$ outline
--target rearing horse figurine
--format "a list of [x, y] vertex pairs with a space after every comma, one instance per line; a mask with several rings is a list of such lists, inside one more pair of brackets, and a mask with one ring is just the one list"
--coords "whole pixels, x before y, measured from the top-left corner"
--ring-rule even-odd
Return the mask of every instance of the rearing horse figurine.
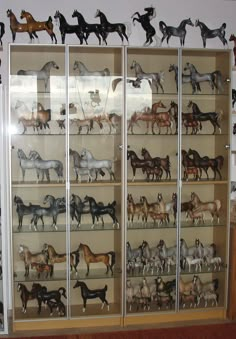
[[53, 31], [53, 27], [52, 18], [53, 17], [49, 16], [47, 21], [40, 22], [35, 20], [31, 13], [27, 12], [24, 10], [22, 10], [21, 13], [21, 19], [25, 18], [27, 22], [28, 31], [31, 35], [30, 37], [32, 42], [32, 36], [33, 32], [37, 31], [41, 31], [46, 30], [46, 32], [50, 35], [52, 43], [53, 43], [54, 40], [56, 45], [57, 43], [57, 39], [55, 34]]
[[226, 41], [225, 35], [226, 23], [223, 23], [220, 28], [216, 29], [210, 29], [202, 22], [198, 20], [196, 20], [195, 25], [195, 27], [200, 27], [202, 40], [203, 42], [203, 46], [205, 49], [206, 45], [206, 40], [209, 39], [217, 37], [220, 39], [224, 46], [228, 46], [227, 39]]
[[168, 26], [162, 21], [159, 22], [159, 27], [163, 35], [162, 40], [161, 38], [161, 43], [166, 39], [167, 41], [168, 46], [169, 44], [169, 40], [171, 36], [175, 36], [180, 38], [180, 42], [181, 46], [184, 46], [185, 42], [186, 33], [186, 25], [194, 26], [194, 25], [189, 17], [188, 19], [182, 20], [178, 27]]
[[[134, 25], [135, 21], [139, 22], [146, 33], [146, 40], [144, 44], [144, 46], [148, 46], [152, 44], [153, 42], [153, 37], [156, 41], [156, 46], [160, 46], [160, 38], [157, 36], [155, 28], [151, 25], [150, 21], [154, 18], [156, 17], [156, 11], [154, 7], [147, 7], [143, 10], [147, 13], [140, 15], [140, 13], [139, 12], [135, 12], [131, 17], [133, 19], [133, 23]], [[137, 17], [134, 16], [137, 15]]]

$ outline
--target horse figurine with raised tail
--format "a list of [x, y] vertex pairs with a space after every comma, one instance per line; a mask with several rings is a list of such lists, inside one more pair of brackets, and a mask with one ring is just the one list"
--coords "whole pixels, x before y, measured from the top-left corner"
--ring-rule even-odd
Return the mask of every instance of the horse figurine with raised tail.
[[224, 46], [228, 46], [227, 39], [226, 41], [225, 35], [226, 23], [223, 23], [219, 28], [215, 29], [209, 29], [204, 23], [199, 20], [196, 20], [195, 25], [195, 27], [199, 27], [201, 32], [201, 35], [203, 43], [203, 46], [205, 49], [206, 45], [206, 40], [209, 39], [217, 37], [220, 39]]
[[188, 19], [182, 20], [178, 27], [168, 26], [162, 21], [159, 22], [159, 26], [161, 33], [162, 31], [163, 36], [161, 40], [161, 43], [166, 39], [168, 46], [169, 44], [169, 40], [171, 37], [172, 36], [179, 37], [181, 46], [184, 46], [185, 42], [186, 33], [187, 33], [186, 29], [186, 25], [194, 26], [194, 25], [189, 17]]

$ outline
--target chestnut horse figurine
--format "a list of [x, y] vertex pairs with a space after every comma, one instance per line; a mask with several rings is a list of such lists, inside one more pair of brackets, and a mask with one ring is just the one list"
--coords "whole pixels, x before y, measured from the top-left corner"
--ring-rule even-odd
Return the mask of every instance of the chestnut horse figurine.
[[229, 41], [233, 41], [234, 43], [233, 54], [234, 52], [234, 66], [236, 66], [236, 38], [234, 34], [231, 34], [229, 40]]
[[12, 41], [15, 42], [16, 34], [17, 33], [25, 33], [25, 32], [29, 34], [31, 42], [34, 38], [34, 37], [38, 39], [38, 36], [35, 31], [29, 32], [28, 27], [29, 26], [25, 23], [21, 23], [17, 20], [15, 15], [10, 8], [7, 11], [7, 17], [9, 17], [10, 21], [10, 27], [12, 35]]
[[32, 36], [33, 32], [46, 30], [46, 32], [50, 35], [52, 43], [53, 43], [54, 40], [56, 45], [57, 43], [57, 41], [55, 33], [53, 31], [53, 27], [52, 18], [53, 17], [49, 16], [47, 21], [39, 22], [41, 21], [36, 21], [33, 17], [31, 13], [27, 12], [24, 10], [22, 10], [21, 13], [21, 19], [25, 18], [27, 22], [28, 31], [31, 35], [30, 37], [32, 41]]
[[84, 256], [84, 259], [86, 263], [87, 267], [87, 271], [86, 276], [90, 275], [89, 274], [89, 271], [90, 263], [94, 263], [103, 262], [107, 268], [106, 273], [107, 275], [110, 269], [112, 276], [113, 274], [113, 267], [115, 263], [115, 253], [114, 251], [110, 251], [106, 253], [98, 253], [96, 254], [92, 252], [88, 245], [80, 243], [79, 248], [78, 246], [78, 251], [82, 251]]

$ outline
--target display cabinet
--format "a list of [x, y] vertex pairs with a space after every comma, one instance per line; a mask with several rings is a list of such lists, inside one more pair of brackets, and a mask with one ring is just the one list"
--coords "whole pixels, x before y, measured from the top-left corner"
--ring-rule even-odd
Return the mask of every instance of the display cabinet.
[[[10, 45], [9, 125], [10, 129], [10, 188], [12, 260], [13, 326], [15, 330], [22, 329], [124, 325], [157, 322], [173, 321], [225, 317], [227, 304], [229, 232], [229, 173], [230, 86], [226, 79], [230, 79], [230, 53], [226, 50], [196, 50], [164, 48], [106, 47], [76, 46]], [[194, 71], [193, 66], [205, 77], [203, 82], [188, 75]], [[31, 297], [26, 306], [24, 301], [24, 291], [30, 291]], [[30, 52], [31, 57], [26, 66], [25, 60]], [[210, 287], [202, 291], [202, 286], [209, 283]], [[194, 157], [200, 155], [202, 163]]]
[[[174, 320], [213, 318], [225, 318], [227, 303], [229, 220], [229, 172], [230, 88], [229, 84], [231, 59], [229, 51], [203, 50], [148, 49], [127, 48], [127, 79], [126, 83], [127, 109], [127, 198], [126, 246], [126, 311], [125, 324], [129, 324], [170, 321], [170, 317]], [[145, 153], [148, 158], [146, 148], [154, 160], [154, 164], [143, 161]], [[141, 80], [141, 84], [136, 89], [129, 79]], [[158, 76], [161, 81], [158, 85]], [[137, 172], [134, 178], [135, 168]]]

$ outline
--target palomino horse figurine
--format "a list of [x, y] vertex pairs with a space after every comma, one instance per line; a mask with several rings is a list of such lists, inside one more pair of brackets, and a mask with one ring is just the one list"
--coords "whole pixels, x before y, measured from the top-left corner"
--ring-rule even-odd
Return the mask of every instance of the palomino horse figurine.
[[50, 72], [52, 68], [53, 68], [58, 70], [59, 68], [55, 61], [49, 61], [39, 70], [19, 70], [17, 73], [17, 75], [24, 75], [28, 76], [28, 75], [37, 77], [37, 80], [43, 80], [44, 82], [45, 88], [45, 92], [49, 91], [48, 84], [50, 76]]
[[35, 38], [34, 37], [38, 39], [38, 36], [35, 31], [34, 31], [30, 33], [28, 29], [28, 25], [25, 23], [21, 23], [17, 20], [15, 15], [10, 8], [7, 11], [7, 17], [9, 17], [10, 21], [10, 27], [12, 35], [12, 41], [15, 42], [16, 34], [17, 33], [28, 33], [31, 41]]
[[105, 304], [107, 305], [107, 309], [109, 312], [109, 304], [107, 300], [106, 299], [107, 285], [103, 286], [105, 287], [101, 289], [96, 289], [92, 290], [88, 288], [86, 284], [82, 281], [79, 281], [77, 280], [73, 288], [75, 288], [80, 287], [81, 291], [81, 296], [83, 300], [83, 311], [84, 313], [86, 309], [87, 299], [93, 299], [98, 298], [102, 301], [102, 305], [101, 309], [103, 309]]
[[123, 44], [125, 38], [128, 44], [129, 42], [128, 37], [130, 34], [129, 24], [117, 23], [110, 23], [107, 19], [104, 13], [97, 9], [96, 13], [95, 14], [95, 18], [100, 18], [100, 24], [101, 24], [103, 40], [107, 46], [107, 42], [106, 40], [109, 34], [109, 33], [113, 33], [116, 32], [120, 37]]
[[190, 71], [190, 76], [193, 92], [191, 93], [195, 94], [197, 89], [201, 91], [201, 89], [196, 85], [200, 82], [209, 82], [212, 90], [213, 91], [215, 87], [219, 92], [223, 92], [223, 84], [222, 73], [218, 70], [215, 71], [210, 73], [202, 73], [204, 74], [199, 73], [194, 65], [188, 62], [187, 62], [184, 68], [185, 71], [188, 70]]
[[47, 254], [41, 252], [39, 253], [34, 253], [34, 254], [30, 251], [28, 247], [24, 245], [20, 245], [19, 248], [19, 254], [20, 258], [24, 261], [25, 267], [25, 275], [23, 276], [28, 277], [29, 275], [29, 268], [32, 263], [47, 264], [48, 258]]
[[159, 27], [163, 35], [162, 39], [161, 40], [161, 44], [166, 39], [168, 46], [169, 44], [169, 40], [171, 36], [179, 37], [180, 39], [180, 45], [183, 46], [184, 46], [185, 42], [186, 33], [186, 25], [194, 26], [194, 25], [189, 17], [188, 19], [182, 20], [178, 27], [168, 26], [162, 21], [159, 22]]
[[[153, 38], [154, 38], [156, 42], [156, 46], [160, 46], [160, 38], [157, 36], [155, 28], [151, 25], [150, 21], [154, 18], [156, 17], [156, 11], [154, 7], [147, 7], [143, 10], [147, 13], [145, 13], [141, 15], [139, 12], [135, 12], [131, 17], [133, 20], [133, 24], [135, 24], [135, 21], [139, 22], [146, 33], [146, 40], [144, 44], [144, 46], [148, 46], [152, 44], [153, 42]], [[136, 18], [135, 16], [136, 14]]]
[[[139, 63], [134, 60], [133, 59], [132, 65], [131, 63], [130, 69], [134, 69], [136, 78], [142, 80], [142, 79], [151, 80], [151, 81], [155, 86], [158, 94], [158, 90], [160, 86], [160, 89], [161, 87], [162, 93], [164, 93], [164, 89], [162, 85], [162, 82], [164, 82], [164, 72], [162, 71], [158, 72], [146, 73], [143, 71]], [[151, 85], [150, 86], [151, 88]]]
[[84, 39], [87, 41], [88, 38], [91, 33], [94, 33], [98, 39], [99, 43], [100, 46], [101, 44], [101, 38], [105, 44], [105, 42], [103, 38], [103, 33], [101, 24], [90, 24], [86, 22], [82, 14], [76, 10], [75, 9], [72, 15], [72, 18], [77, 17], [78, 23], [84, 35]]
[[203, 46], [205, 49], [206, 45], [206, 40], [209, 39], [217, 37], [220, 39], [224, 46], [226, 45], [227, 46], [228, 44], [226, 39], [225, 36], [226, 23], [224, 23], [217, 29], [210, 29], [202, 22], [198, 20], [196, 20], [195, 25], [195, 27], [199, 27], [201, 32], [201, 35], [203, 43]]
[[5, 33], [5, 24], [2, 22], [0, 22], [0, 43], [2, 47], [2, 38]]
[[90, 263], [94, 263], [103, 262], [107, 268], [106, 273], [107, 275], [110, 269], [112, 276], [113, 274], [113, 267], [115, 263], [115, 253], [114, 251], [110, 251], [106, 253], [100, 253], [96, 254], [92, 252], [88, 245], [80, 243], [79, 248], [78, 246], [78, 251], [82, 251], [84, 256], [84, 259], [86, 263], [87, 267], [87, 271], [86, 276], [88, 276], [89, 272]]
[[25, 18], [27, 23], [28, 31], [31, 34], [31, 38], [33, 33], [33, 32], [46, 30], [46, 31], [49, 35], [51, 38], [52, 44], [54, 40], [55, 42], [56, 45], [57, 43], [57, 41], [55, 33], [53, 31], [53, 27], [52, 18], [53, 17], [49, 16], [47, 21], [42, 21], [44, 22], [37, 21], [33, 18], [32, 14], [23, 10], [21, 12], [21, 19]]
[[67, 34], [76, 34], [76, 35], [80, 41], [81, 46], [83, 43], [83, 41], [84, 39], [87, 45], [87, 40], [84, 35], [80, 25], [72, 25], [68, 24], [63, 14], [61, 13], [57, 10], [54, 16], [54, 19], [58, 19], [60, 23], [59, 30], [60, 28], [62, 44], [66, 43], [65, 42], [66, 33]]
[[195, 192], [192, 192], [191, 195], [191, 202], [194, 208], [193, 209], [194, 212], [203, 212], [208, 211], [211, 215], [212, 219], [212, 223], [215, 216], [217, 217], [217, 221], [219, 224], [219, 212], [221, 208], [222, 204], [220, 200], [218, 199], [206, 202], [202, 202], [199, 197]]
[[234, 66], [236, 66], [236, 38], [234, 34], [231, 34], [229, 40], [229, 41], [233, 41], [234, 43], [233, 51], [234, 55]]

